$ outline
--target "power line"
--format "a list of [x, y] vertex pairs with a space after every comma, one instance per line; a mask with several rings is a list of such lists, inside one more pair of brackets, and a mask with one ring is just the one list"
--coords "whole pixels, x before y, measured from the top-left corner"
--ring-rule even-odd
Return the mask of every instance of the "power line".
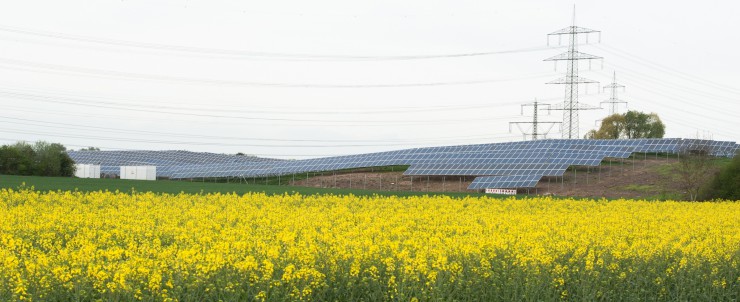
[[[693, 117], [698, 117], [713, 121], [717, 121], [731, 123], [735, 120], [726, 120], [720, 119], [716, 116], [712, 116], [703, 114], [693, 109], [688, 110], [682, 109], [682, 106], [664, 106], [660, 103], [655, 101], [651, 98], [645, 98], [641, 101], [647, 103], [652, 103], [660, 106], [664, 110], [679, 112], [686, 114]], [[641, 86], [637, 84], [631, 84], [638, 88], [642, 89], [651, 94], [667, 98], [671, 100], [682, 102], [690, 103], [690, 102], [681, 98], [682, 97], [667, 95], [669, 94], [662, 93], [657, 90], [650, 88]], [[691, 125], [684, 123], [676, 122], [676, 120], [671, 120], [675, 123], [683, 125], [688, 127], [695, 128], [696, 125]], [[725, 132], [730, 137], [734, 136], [729, 133]]]
[[710, 81], [705, 79], [655, 62], [650, 60], [639, 57], [635, 55], [614, 47], [607, 44], [603, 44], [600, 46], [594, 46], [598, 48], [611, 53], [615, 55], [629, 60], [662, 72], [694, 82], [699, 82], [706, 86], [712, 86], [716, 89], [724, 90], [735, 94], [739, 94], [740, 90], [736, 87]]
[[[666, 106], [653, 98], [647, 97], [641, 99], [641, 102], [654, 104], [659, 106], [661, 110], [677, 112], [695, 118], [700, 118], [715, 122], [735, 123], [735, 120], [720, 119], [718, 115], [727, 115], [732, 117], [736, 116], [731, 113], [721, 111], [713, 112], [712, 115], [702, 114], [699, 108], [706, 108], [698, 105], [700, 104], [696, 102], [670, 92], [666, 93], [652, 85], [650, 87], [635, 83], [631, 83], [630, 85], [651, 94], [661, 97], [666, 98], [675, 103], [685, 104], [690, 109], [682, 109], [684, 108], [688, 108], [682, 105]], [[681, 122], [677, 119], [663, 116], [661, 119], [668, 123], [675, 124], [694, 129], [698, 129], [697, 125], [709, 125], [705, 123], [696, 123], [696, 121], [692, 124], [684, 122]], [[736, 133], [731, 133], [715, 129], [714, 132], [720, 133], [728, 137], [736, 137]], [[641, 78], [640, 82], [648, 82]]]
[[[668, 110], [679, 111], [687, 114], [694, 117], [702, 117], [712, 121], [732, 122], [737, 120], [728, 120], [720, 119], [715, 115], [708, 115], [702, 114], [695, 110], [688, 111], [680, 108], [680, 106], [666, 106], [658, 102], [651, 101], [649, 97], [641, 100], [643, 102], [654, 103], [652, 104], [660, 105], [661, 109]], [[667, 98], [673, 100], [685, 102], [680, 97], [668, 95], [639, 85], [631, 84], [634, 86], [642, 89], [649, 93]]]
[[130, 48], [152, 51], [171, 52], [192, 55], [229, 58], [252, 59], [310, 60], [333, 61], [384, 61], [419, 60], [474, 57], [519, 53], [546, 51], [548, 47], [528, 47], [516, 49], [492, 51], [423, 55], [337, 55], [323, 54], [289, 53], [257, 51], [208, 48], [172, 45], [119, 40], [84, 36], [14, 27], [0, 25], [0, 31], [8, 33], [69, 41]]
[[[355, 155], [358, 153], [350, 153], [328, 154], [301, 154], [271, 153], [251, 153], [248, 155], [254, 156], [276, 158], [286, 158], [284, 157], [293, 158], [299, 157], [308, 158], [329, 157], [342, 156]], [[100, 149], [108, 151], [142, 151], [142, 149], [123, 148], [119, 147], [102, 146], [96, 145]], [[23, 141], [24, 142], [28, 142], [28, 140], [22, 139], [0, 138], [0, 141], [15, 142]], [[75, 147], [84, 148], [91, 147], [91, 145], [63, 144], [67, 147]], [[397, 149], [392, 148], [383, 151], [404, 150], [402, 149]], [[434, 147], [438, 145], [427, 145], [423, 147]], [[162, 150], [174, 150], [172, 149], [159, 149]], [[146, 150], [151, 152], [151, 149]]]
[[[637, 74], [629, 72], [625, 73], [628, 75], [627, 79], [629, 79], [630, 74], [634, 77], [641, 83], [633, 82], [630, 84], [646, 92], [668, 98], [672, 101], [677, 102], [695, 109], [694, 110], [691, 115], [700, 116], [704, 116], [716, 120], [720, 120], [717, 115], [726, 115], [734, 118], [736, 114], [724, 111], [717, 111], [713, 112], [714, 116], [710, 117], [699, 113], [700, 109], [708, 109], [704, 103], [699, 103], [692, 99], [685, 98], [685, 96], [676, 94], [671, 90], [662, 89], [657, 86], [661, 84], [659, 80], [654, 80], [648, 77], [641, 76]], [[642, 82], [656, 84], [658, 85], [642, 86]], [[666, 108], [675, 109], [676, 106], [665, 106]], [[641, 101], [648, 101], [646, 98]]]
[[[62, 137], [65, 138], [90, 139], [106, 141], [133, 143], [162, 144], [173, 145], [198, 146], [244, 147], [259, 147], [282, 148], [336, 148], [359, 147], [377, 147], [400, 146], [411, 146], [430, 145], [427, 143], [394, 143], [372, 144], [362, 144], [358, 143], [352, 144], [333, 144], [299, 145], [291, 144], [287, 145], [273, 144], [257, 144], [253, 143], [247, 144], [218, 143], [210, 142], [204, 142], [182, 141], [135, 138], [112, 137], [89, 135], [78, 135], [53, 132], [45, 132], [31, 131], [23, 129], [2, 128], [0, 133], [7, 133], [29, 135], [33, 135], [52, 136], [56, 138]], [[472, 140], [459, 140], [462, 141], [470, 141]], [[479, 141], [477, 139], [472, 141]]]
[[[179, 103], [168, 103], [160, 99], [151, 99], [147, 100], [112, 98], [104, 96], [89, 96], [65, 92], [47, 92], [43, 90], [30, 89], [5, 88], [0, 86], [0, 93], [36, 95], [42, 95], [55, 98], [72, 99], [81, 104], [85, 103], [97, 105], [102, 104], [113, 106], [160, 109], [179, 111], [214, 112], [219, 112], [253, 114], [273, 114], [290, 115], [297, 114], [304, 115], [308, 114], [315, 115], [370, 115], [383, 113], [388, 114], [404, 114], [418, 112], [428, 112], [443, 111], [441, 112], [473, 110], [520, 104], [520, 101], [506, 100], [493, 101], [483, 104], [422, 106], [388, 107], [381, 109], [370, 108], [347, 110], [315, 111], [316, 107], [271, 107], [247, 106], [232, 106], [219, 104], [217, 108], [213, 106], [195, 106]], [[546, 98], [552, 100], [557, 97]]]
[[[229, 121], [218, 120], [218, 125], [225, 126], [234, 126], [238, 127], [247, 126], [254, 126], [258, 127], [267, 125], [272, 126], [297, 127], [307, 128], [308, 127], [327, 127], [331, 128], [342, 127], [365, 128], [394, 126], [399, 127], [454, 125], [466, 125], [484, 123], [491, 123], [491, 118], [483, 119], [438, 122], [432, 120], [421, 122], [399, 123], [394, 122], [366, 124], [358, 123], [318, 123], [284, 122], [285, 123], [252, 121], [246, 122], [238, 120]], [[110, 115], [95, 113], [94, 115], [83, 111], [74, 112], [59, 110], [47, 110], [39, 108], [29, 109], [20, 108], [12, 106], [7, 106], [3, 108], [6, 112], [19, 112], [28, 113], [36, 115], [41, 114], [45, 114], [53, 118], [63, 115], [65, 117], [78, 117], [86, 119], [101, 119], [107, 122], [114, 120], [141, 121], [150, 122], [160, 122], [164, 119], [160, 117], [148, 118], [143, 118], [135, 116], [117, 115]], [[178, 119], [169, 117], [165, 120], [170, 124], [177, 122], [188, 126], [199, 125], [209, 126], [215, 122], [211, 119], [206, 120], [196, 119]], [[501, 120], [512, 118], [515, 116], [500, 116]]]
[[693, 94], [699, 96], [710, 98], [712, 99], [729, 103], [738, 103], [738, 97], [729, 97], [709, 92], [694, 89], [690, 88], [686, 85], [682, 85], [666, 81], [664, 78], [660, 78], [644, 73], [638, 71], [630, 68], [626, 68], [622, 66], [618, 66], [614, 64], [607, 63], [606, 65], [618, 68], [622, 71], [626, 72], [627, 74], [631, 74], [658, 85], [663, 86], [672, 90], [675, 90]]
[[[249, 137], [219, 136], [205, 135], [200, 135], [189, 133], [180, 133], [136, 130], [94, 126], [69, 123], [61, 123], [28, 119], [0, 116], [0, 123], [10, 123], [14, 125], [23, 125], [36, 126], [48, 128], [61, 129], [86, 130], [101, 133], [101, 129], [104, 133], [119, 134], [150, 135], [167, 137], [196, 138], [212, 140], [262, 141], [279, 142], [299, 142], [346, 143], [369, 143], [392, 142], [428, 142], [447, 141], [461, 139], [477, 139], [489, 137], [486, 135], [424, 138], [400, 139], [364, 140], [355, 140], [339, 139], [335, 140], [327, 139], [282, 139]], [[7, 120], [11, 121], [2, 121], [2, 119]]]
[[48, 103], [74, 105], [91, 108], [112, 109], [135, 112], [153, 113], [182, 116], [244, 120], [271, 122], [293, 122], [316, 123], [331, 123], [342, 126], [346, 124], [363, 124], [370, 125], [374, 124], [383, 126], [392, 125], [436, 124], [457, 123], [466, 123], [478, 121], [490, 121], [490, 118], [470, 119], [439, 119], [432, 121], [415, 121], [406, 119], [402, 120], [359, 120], [355, 119], [341, 120], [294, 118], [250, 117], [246, 116], [226, 115], [184, 112], [125, 107], [121, 106], [99, 105], [82, 102], [76, 102], [75, 99], [40, 95], [22, 93], [0, 92], [0, 97], [15, 99], [20, 99]]
[[429, 87], [486, 84], [524, 80], [542, 78], [547, 75], [543, 73], [532, 74], [514, 78], [507, 78], [483, 80], [453, 81], [394, 84], [389, 83], [385, 84], [328, 84], [306, 83], [291, 83], [221, 80], [147, 74], [134, 73], [111, 70], [77, 67], [0, 58], [0, 65], [4, 65], [5, 69], [13, 69], [25, 71], [50, 73], [70, 75], [90, 76], [94, 77], [107, 78], [187, 83], [226, 86], [270, 87], [281, 88], [396, 88], [419, 87]]

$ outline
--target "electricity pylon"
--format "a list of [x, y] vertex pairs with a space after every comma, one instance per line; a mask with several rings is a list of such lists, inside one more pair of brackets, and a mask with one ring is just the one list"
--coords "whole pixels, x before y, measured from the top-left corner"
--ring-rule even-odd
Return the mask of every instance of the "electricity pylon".
[[[539, 136], [543, 136], [545, 138], [549, 132], [555, 124], [559, 124], [561, 122], [542, 122], [538, 121], [538, 114], [539, 106], [547, 106], [548, 111], [550, 104], [544, 104], [539, 102], [535, 99], [534, 103], [525, 104], [521, 105], [522, 110], [521, 114], [524, 115], [524, 106], [533, 106], [533, 122], [509, 122], [509, 132], [511, 132], [511, 126], [516, 125], [518, 129], [523, 133], [525, 141], [527, 135], [531, 135], [532, 140], [537, 140]], [[550, 126], [544, 133], [540, 133], [538, 129], [538, 124], [549, 124]], [[528, 133], [519, 126], [522, 124], [532, 124], [532, 131]]]
[[611, 89], [611, 94], [610, 98], [606, 101], [602, 101], [601, 104], [610, 104], [609, 109], [609, 116], [618, 113], [618, 104], [621, 103], [625, 104], [625, 108], [627, 106], [627, 102], [619, 99], [617, 93], [620, 88], [624, 91], [626, 86], [616, 83], [616, 73], [614, 70], [613, 81], [609, 85], [602, 87], [605, 89]]
[[589, 60], [589, 67], [591, 60], [603, 58], [601, 57], [577, 51], [578, 41], [578, 36], [584, 33], [588, 43], [588, 34], [593, 33], [598, 33], [600, 38], [600, 31], [579, 27], [575, 25], [575, 7], [574, 5], [572, 25], [558, 31], [548, 34], [548, 44], [549, 46], [550, 36], [558, 36], [560, 41], [563, 35], [568, 35], [569, 47], [567, 51], [563, 53], [544, 60], [549, 61], [566, 61], [567, 66], [565, 76], [546, 84], [561, 84], [565, 85], [565, 96], [562, 108], [559, 106], [550, 110], [563, 110], [562, 138], [570, 139], [579, 138], [579, 110], [591, 110], [600, 108], [578, 103], [578, 84], [598, 83], [598, 81], [592, 80], [578, 76], [578, 60]]

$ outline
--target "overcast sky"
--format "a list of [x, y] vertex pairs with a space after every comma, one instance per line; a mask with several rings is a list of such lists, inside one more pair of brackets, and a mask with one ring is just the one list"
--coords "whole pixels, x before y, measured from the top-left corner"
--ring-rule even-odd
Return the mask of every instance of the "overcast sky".
[[[626, 90], [618, 95], [629, 104], [618, 108], [657, 113], [667, 126], [666, 137], [705, 138], [740, 141], [740, 32], [740, 4], [736, 1], [351, 1], [173, 1], [145, 0], [47, 1], [0, 1], [0, 142], [6, 144], [21, 140], [59, 142], [74, 150], [91, 145], [105, 149], [185, 150], [251, 154], [268, 157], [299, 158], [360, 153], [418, 147], [522, 140], [531, 127], [509, 128], [509, 122], [531, 121], [531, 107], [526, 107], [522, 117], [520, 105], [534, 101], [563, 104], [564, 86], [544, 84], [563, 76], [565, 66], [542, 61], [565, 50], [555, 37], [547, 45], [547, 34], [571, 25], [573, 4], [577, 5], [576, 25], [601, 31], [601, 44], [594, 33], [580, 51], [603, 57], [604, 61], [581, 62], [580, 75], [608, 85], [614, 71]], [[596, 85], [581, 86], [580, 103], [596, 106], [610, 97]], [[580, 135], [595, 127], [595, 122], [608, 114], [608, 109], [581, 111]], [[561, 111], [540, 112], [540, 121], [562, 121]], [[561, 137], [557, 126], [550, 130], [548, 137]], [[550, 127], [541, 124], [540, 133]]]

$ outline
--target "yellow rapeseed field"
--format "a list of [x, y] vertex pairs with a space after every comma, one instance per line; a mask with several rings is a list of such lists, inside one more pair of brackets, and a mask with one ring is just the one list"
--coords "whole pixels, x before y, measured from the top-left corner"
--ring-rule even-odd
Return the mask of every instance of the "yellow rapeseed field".
[[205, 195], [101, 192], [44, 192], [4, 189], [0, 191], [0, 300], [52, 300], [241, 301], [262, 300], [367, 301], [389, 300], [406, 301], [465, 300], [481, 301], [544, 300], [695, 300], [716, 301], [740, 299], [740, 202], [687, 203], [622, 200], [576, 200], [544, 198], [517, 199], [426, 197], [369, 197], [322, 195], [209, 194]]

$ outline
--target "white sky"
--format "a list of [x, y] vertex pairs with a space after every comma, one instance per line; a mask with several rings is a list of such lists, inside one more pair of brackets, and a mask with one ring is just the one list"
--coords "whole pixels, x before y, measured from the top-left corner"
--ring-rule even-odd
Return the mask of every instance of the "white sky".
[[[554, 104], [563, 102], [564, 86], [543, 84], [562, 76], [566, 68], [542, 60], [560, 53], [564, 48], [547, 47], [547, 34], [570, 25], [573, 1], [299, 1], [151, 0], [41, 1], [0, 1], [0, 143], [43, 140], [62, 143], [73, 149], [89, 146], [111, 149], [184, 150], [252, 154], [269, 157], [296, 158], [360, 153], [416, 147], [523, 140], [516, 126], [509, 132], [509, 121], [531, 121], [531, 106], [520, 116], [520, 105], [536, 99]], [[658, 113], [667, 127], [666, 137], [710, 137], [717, 140], [740, 141], [740, 55], [740, 3], [736, 1], [576, 1], [577, 25], [602, 31], [600, 44], [580, 45], [580, 51], [604, 57], [604, 64], [594, 60], [591, 71], [582, 60], [580, 75], [608, 85], [615, 69], [618, 82], [628, 87], [619, 97], [629, 102], [628, 109]], [[582, 135], [608, 114], [606, 109], [581, 112], [580, 131]], [[579, 101], [596, 107], [610, 95], [591, 85]], [[562, 114], [554, 110], [550, 116], [540, 112], [540, 121], [562, 121]], [[557, 128], [548, 137], [561, 137]]]

